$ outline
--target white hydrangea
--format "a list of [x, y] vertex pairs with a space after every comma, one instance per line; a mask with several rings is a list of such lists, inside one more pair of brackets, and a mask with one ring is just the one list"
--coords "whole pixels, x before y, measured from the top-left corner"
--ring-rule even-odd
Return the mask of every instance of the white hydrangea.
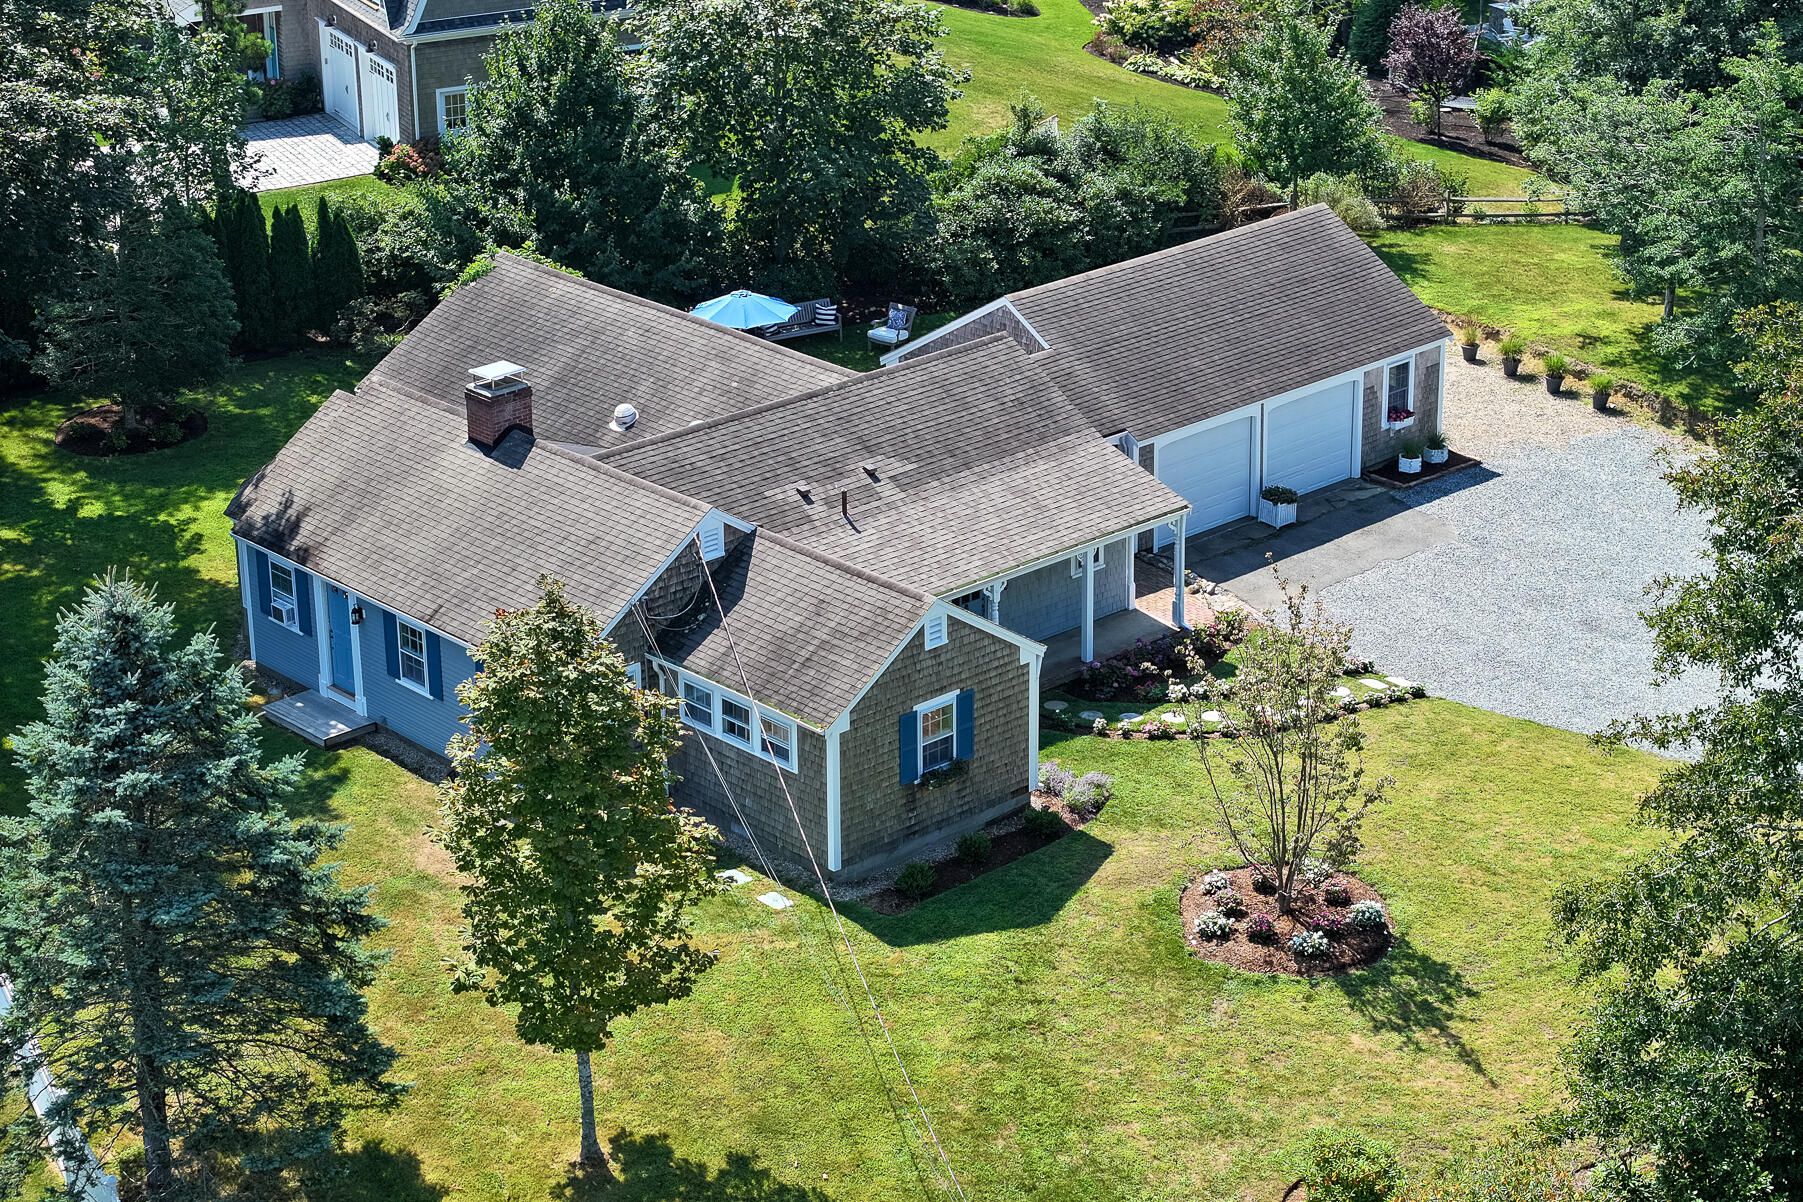
[[1381, 902], [1373, 899], [1367, 899], [1354, 904], [1348, 912], [1348, 925], [1357, 930], [1377, 930], [1386, 926], [1386, 916]]
[[1225, 871], [1218, 869], [1206, 873], [1201, 885], [1203, 892], [1207, 894], [1215, 894], [1229, 887], [1230, 879]]
[[1320, 931], [1306, 930], [1295, 933], [1289, 941], [1289, 947], [1297, 955], [1308, 959], [1325, 955], [1330, 947], [1327, 936]]
[[1198, 935], [1205, 938], [1224, 938], [1232, 934], [1234, 925], [1233, 920], [1218, 910], [1210, 910], [1198, 916], [1195, 926]]

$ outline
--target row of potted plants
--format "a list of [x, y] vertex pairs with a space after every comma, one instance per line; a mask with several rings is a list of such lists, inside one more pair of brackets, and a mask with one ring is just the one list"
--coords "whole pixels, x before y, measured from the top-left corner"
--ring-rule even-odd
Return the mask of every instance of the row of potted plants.
[[[1498, 350], [1505, 376], [1511, 378], [1518, 376], [1524, 353], [1528, 350], [1528, 340], [1517, 334], [1510, 334], [1498, 341]], [[1569, 362], [1564, 356], [1555, 352], [1550, 352], [1541, 357], [1542, 377], [1547, 393], [1560, 396], [1569, 368]], [[1612, 376], [1598, 372], [1583, 379], [1590, 391], [1593, 407], [1599, 412], [1607, 412], [1616, 382]], [[1482, 335], [1475, 325], [1461, 327], [1460, 336], [1461, 352], [1466, 362], [1475, 364]]]
[[1411, 436], [1402, 440], [1398, 449], [1398, 471], [1403, 474], [1418, 474], [1422, 469], [1423, 464], [1436, 465], [1446, 462], [1450, 452], [1444, 433], [1440, 432], [1425, 437]]

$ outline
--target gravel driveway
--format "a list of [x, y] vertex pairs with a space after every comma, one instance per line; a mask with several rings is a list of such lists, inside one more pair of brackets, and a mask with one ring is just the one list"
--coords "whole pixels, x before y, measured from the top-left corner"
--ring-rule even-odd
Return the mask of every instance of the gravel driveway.
[[[1452, 446], [1483, 460], [1483, 465], [1400, 493], [1367, 498], [1347, 507], [1346, 534], [1307, 541], [1307, 524], [1282, 532], [1300, 540], [1286, 549], [1281, 535], [1268, 542], [1286, 573], [1316, 583], [1331, 613], [1354, 626], [1354, 648], [1390, 673], [1425, 683], [1436, 695], [1586, 733], [1637, 712], [1684, 708], [1710, 698], [1714, 681], [1695, 674], [1659, 689], [1651, 687], [1652, 639], [1637, 613], [1648, 606], [1647, 583], [1661, 573], [1690, 573], [1700, 568], [1704, 525], [1696, 514], [1680, 514], [1655, 454], [1662, 445], [1681, 455], [1694, 454], [1693, 444], [1623, 417], [1594, 414], [1586, 397], [1552, 397], [1535, 381], [1509, 381], [1492, 366], [1466, 366], [1455, 353], [1449, 369], [1446, 428]], [[1258, 606], [1270, 603], [1250, 574], [1226, 583]]]

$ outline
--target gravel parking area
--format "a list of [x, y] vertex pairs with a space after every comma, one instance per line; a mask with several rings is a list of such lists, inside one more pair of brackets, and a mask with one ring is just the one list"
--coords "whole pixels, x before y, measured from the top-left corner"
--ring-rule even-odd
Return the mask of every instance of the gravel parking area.
[[1586, 733], [1637, 712], [1685, 708], [1708, 699], [1715, 683], [1695, 674], [1658, 689], [1651, 686], [1652, 639], [1637, 615], [1650, 603], [1645, 588], [1656, 575], [1690, 573], [1700, 567], [1704, 524], [1696, 514], [1679, 512], [1656, 455], [1662, 446], [1679, 455], [1695, 454], [1694, 444], [1620, 416], [1595, 415], [1585, 398], [1548, 396], [1538, 381], [1509, 381], [1494, 366], [1466, 366], [1452, 355], [1446, 427], [1452, 446], [1485, 460], [1482, 466], [1397, 494], [1407, 506], [1448, 526], [1444, 541], [1326, 586], [1321, 593], [1331, 612], [1354, 625], [1356, 650], [1393, 673], [1426, 683], [1436, 695]]

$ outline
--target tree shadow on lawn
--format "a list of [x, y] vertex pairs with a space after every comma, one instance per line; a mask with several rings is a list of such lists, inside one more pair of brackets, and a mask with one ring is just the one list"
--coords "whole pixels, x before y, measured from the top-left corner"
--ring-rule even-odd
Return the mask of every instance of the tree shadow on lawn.
[[426, 1180], [420, 1158], [411, 1151], [392, 1147], [378, 1140], [366, 1142], [354, 1149], [336, 1153], [303, 1178], [303, 1195], [308, 1198], [329, 1199], [333, 1202], [438, 1202], [450, 1192], [448, 1188]]
[[677, 1156], [668, 1137], [660, 1134], [636, 1136], [618, 1130], [609, 1141], [609, 1151], [616, 1178], [609, 1180], [572, 1172], [551, 1196], [568, 1202], [825, 1202], [831, 1197], [816, 1187], [795, 1185], [777, 1179], [770, 1170], [759, 1165], [753, 1152], [729, 1152], [719, 1168]]
[[1481, 996], [1455, 967], [1421, 951], [1400, 934], [1384, 958], [1364, 970], [1317, 980], [1340, 991], [1352, 1009], [1376, 1030], [1394, 1034], [1412, 1049], [1422, 1049], [1430, 1041], [1448, 1050], [1489, 1085], [1495, 1083], [1479, 1056], [1452, 1028], [1464, 1002]]
[[993, 932], [1041, 926], [1051, 921], [1112, 855], [1113, 845], [1083, 830], [1077, 830], [979, 878], [930, 898], [901, 915], [882, 915], [853, 901], [840, 906], [841, 910], [879, 940], [892, 947], [910, 946]]

